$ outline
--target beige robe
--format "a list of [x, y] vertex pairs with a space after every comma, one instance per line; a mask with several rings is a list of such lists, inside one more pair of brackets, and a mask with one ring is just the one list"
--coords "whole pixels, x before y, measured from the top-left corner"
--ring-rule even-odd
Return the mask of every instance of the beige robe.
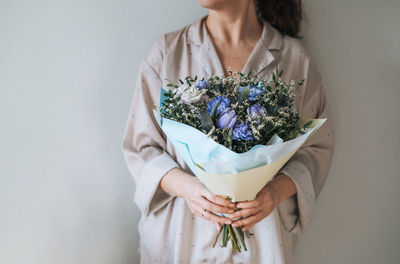
[[139, 225], [141, 263], [293, 263], [293, 251], [297, 234], [304, 232], [311, 220], [315, 201], [323, 186], [329, 170], [333, 149], [333, 141], [331, 120], [320, 76], [304, 45], [301, 40], [282, 35], [267, 22], [263, 20], [263, 31], [242, 72], [246, 73], [250, 71], [257, 74], [260, 78], [271, 73], [277, 66], [284, 70], [283, 79], [287, 81], [291, 79], [298, 81], [305, 79], [304, 85], [296, 92], [295, 104], [302, 118], [328, 118], [327, 122], [313, 136], [286, 164], [281, 171], [288, 175], [296, 184], [297, 194], [278, 205], [271, 215], [255, 225], [251, 230], [256, 236], [246, 241], [250, 251], [233, 254], [229, 248], [212, 247], [217, 231], [214, 225], [199, 217], [192, 215], [183, 198], [172, 196], [157, 188], [160, 180], [171, 168], [178, 167], [192, 174], [190, 170], [158, 126], [152, 113], [153, 104], [159, 104], [161, 87], [167, 89], [166, 84], [170, 81], [175, 83], [189, 75], [207, 78], [213, 75], [225, 75], [222, 66], [204, 23], [204, 17], [176, 31], [165, 34], [154, 42], [141, 63], [122, 145], [122, 149], [128, 168], [136, 183], [136, 189], [134, 199], [142, 214]]

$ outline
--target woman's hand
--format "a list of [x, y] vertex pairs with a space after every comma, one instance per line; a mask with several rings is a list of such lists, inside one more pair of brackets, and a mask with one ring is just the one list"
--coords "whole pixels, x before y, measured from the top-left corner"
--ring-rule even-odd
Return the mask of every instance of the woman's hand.
[[232, 214], [227, 216], [232, 219], [238, 219], [233, 222], [232, 227], [242, 227], [243, 232], [262, 220], [270, 214], [275, 208], [279, 203], [293, 195], [297, 192], [296, 187], [294, 183], [288, 176], [284, 174], [280, 174], [273, 180], [268, 183], [257, 195], [256, 200], [242, 202], [238, 202], [236, 207], [241, 209]]
[[230, 219], [234, 219], [241, 218], [234, 221], [232, 225], [234, 227], [240, 227], [241, 225], [243, 231], [247, 230], [263, 219], [268, 216], [279, 203], [279, 198], [275, 190], [271, 186], [267, 185], [257, 194], [257, 198], [251, 201], [237, 202], [237, 208], [241, 209], [232, 214], [228, 215]]
[[219, 216], [212, 212], [218, 213], [229, 214], [234, 212], [235, 204], [227, 199], [212, 193], [195, 177], [191, 177], [190, 179], [187, 179], [185, 186], [182, 186], [185, 190], [183, 197], [185, 200], [192, 213], [209, 221], [214, 224], [219, 231], [221, 228], [220, 224], [230, 224], [233, 222], [230, 218]]

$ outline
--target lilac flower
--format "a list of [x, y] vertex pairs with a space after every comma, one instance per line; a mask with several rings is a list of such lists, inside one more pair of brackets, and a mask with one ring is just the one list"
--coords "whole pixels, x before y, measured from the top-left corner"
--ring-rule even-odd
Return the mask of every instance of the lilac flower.
[[244, 123], [237, 122], [234, 127], [232, 133], [232, 139], [239, 141], [244, 140], [253, 140], [253, 138], [252, 134], [249, 129], [249, 124], [247, 121]]
[[235, 111], [228, 107], [224, 109], [224, 110], [220, 115], [217, 121], [217, 127], [221, 129], [228, 128], [228, 129], [232, 128], [235, 124], [237, 120], [237, 117]]
[[207, 112], [210, 116], [214, 106], [218, 103], [219, 103], [216, 111], [217, 115], [219, 115], [223, 112], [225, 108], [229, 107], [230, 104], [230, 100], [227, 98], [220, 96], [213, 98], [207, 105]]
[[[247, 87], [249, 90], [249, 100], [251, 101], [255, 101], [257, 98], [265, 93], [265, 88], [259, 83], [257, 86], [253, 85], [248, 85]], [[245, 88], [246, 87], [240, 87], [239, 89], [239, 93], [242, 93]]]
[[262, 117], [265, 112], [265, 114], [267, 113], [266, 108], [257, 103], [250, 107], [248, 107], [246, 111], [249, 116], [253, 119], [257, 119]]
[[200, 80], [198, 81], [197, 81], [196, 85], [199, 90], [206, 89], [210, 88], [209, 87], [209, 82], [206, 80]]

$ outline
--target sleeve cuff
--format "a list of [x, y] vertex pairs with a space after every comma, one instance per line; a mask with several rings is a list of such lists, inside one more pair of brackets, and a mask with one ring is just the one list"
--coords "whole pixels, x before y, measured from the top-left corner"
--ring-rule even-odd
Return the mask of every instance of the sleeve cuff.
[[147, 162], [142, 171], [142, 174], [138, 181], [136, 185], [136, 189], [134, 198], [135, 202], [138, 206], [142, 213], [147, 216], [152, 212], [156, 211], [166, 205], [174, 197], [169, 194], [165, 192], [158, 188], [159, 183], [164, 175], [170, 170], [174, 168], [179, 168], [179, 166], [171, 156], [165, 152], [158, 156]]
[[297, 193], [291, 197], [282, 202], [278, 206], [278, 211], [285, 228], [290, 232], [298, 234], [303, 233], [310, 222], [312, 218], [312, 212], [315, 201], [315, 194], [311, 176], [309, 170], [300, 162], [295, 160], [291, 160], [278, 172], [288, 175], [292, 180], [294, 182], [297, 189]]

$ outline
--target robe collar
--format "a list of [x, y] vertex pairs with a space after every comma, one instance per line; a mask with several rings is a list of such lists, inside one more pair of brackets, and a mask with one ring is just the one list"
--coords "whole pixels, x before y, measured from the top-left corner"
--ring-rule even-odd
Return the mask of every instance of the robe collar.
[[[223, 67], [219, 59], [218, 54], [211, 39], [206, 27], [205, 21], [206, 15], [189, 26], [187, 38], [187, 42], [191, 47], [192, 55], [196, 57], [197, 61], [201, 64], [202, 68], [210, 75], [215, 75], [224, 76], [224, 72]], [[280, 57], [280, 51], [282, 47], [282, 37], [281, 33], [271, 26], [269, 22], [262, 20], [263, 28], [261, 36], [252, 51], [242, 71], [242, 72], [246, 74], [251, 71], [252, 73], [257, 75], [268, 66]]]

